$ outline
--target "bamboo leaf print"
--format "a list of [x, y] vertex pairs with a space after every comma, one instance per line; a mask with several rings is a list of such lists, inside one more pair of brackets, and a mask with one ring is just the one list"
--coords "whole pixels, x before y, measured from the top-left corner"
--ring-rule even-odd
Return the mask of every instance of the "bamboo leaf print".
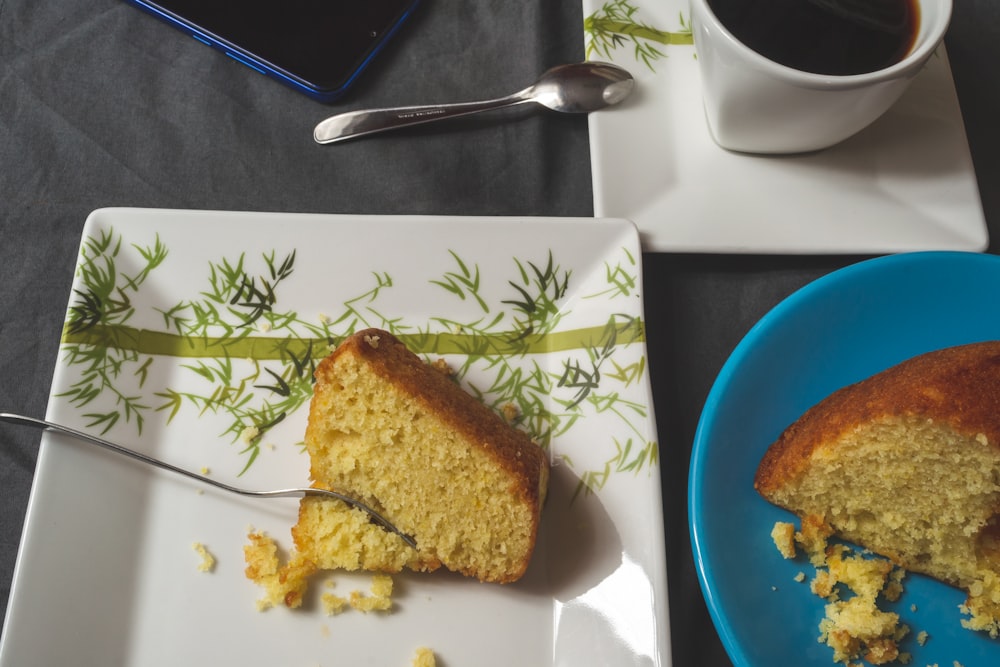
[[[81, 415], [87, 426], [105, 433], [128, 426], [140, 435], [149, 413], [160, 413], [169, 427], [183, 414], [219, 423], [219, 435], [229, 439], [243, 475], [259, 460], [265, 435], [310, 402], [317, 364], [345, 337], [364, 327], [386, 328], [431, 363], [446, 355], [454, 380], [545, 448], [597, 415], [616, 423], [619, 436], [605, 444], [615, 453], [594, 470], [575, 470], [581, 479], [577, 494], [599, 491], [613, 474], [647, 472], [656, 462], [656, 443], [646, 441], [643, 425], [650, 413], [645, 403], [627, 398], [628, 389], [645, 380], [645, 356], [627, 353], [631, 344], [645, 340], [642, 320], [621, 312], [592, 327], [563, 327], [572, 312], [568, 300], [574, 278], [574, 269], [562, 265], [551, 249], [543, 248], [532, 255], [511, 257], [504, 275], [487, 272], [475, 259], [448, 248], [449, 265], [423, 283], [459, 307], [439, 311], [466, 313], [464, 318], [433, 315], [417, 320], [395, 311], [388, 293], [396, 290], [397, 282], [389, 272], [373, 271], [354, 293], [326, 313], [304, 313], [290, 306], [300, 249], [234, 252], [205, 263], [197, 287], [176, 301], [152, 306], [138, 297], [171, 255], [158, 234], [149, 244], [128, 243], [113, 230], [105, 230], [82, 243], [75, 287], [63, 330], [62, 361], [76, 373], [61, 397]], [[581, 298], [614, 302], [635, 299], [639, 286], [639, 258], [623, 247], [596, 277], [603, 282]], [[133, 325], [139, 307], [161, 327], [155, 331]], [[160, 378], [155, 369], [162, 358], [174, 358], [172, 374]], [[560, 461], [574, 468], [574, 459], [561, 453]]]
[[634, 58], [645, 65], [650, 71], [655, 71], [654, 62], [667, 56], [659, 47], [675, 45], [693, 45], [693, 38], [690, 26], [681, 12], [678, 18], [680, 27], [672, 31], [657, 29], [637, 18], [638, 8], [628, 0], [611, 0], [584, 20], [584, 32], [587, 37], [586, 56], [588, 60], [596, 56], [612, 61], [614, 52], [621, 48], [631, 46]]

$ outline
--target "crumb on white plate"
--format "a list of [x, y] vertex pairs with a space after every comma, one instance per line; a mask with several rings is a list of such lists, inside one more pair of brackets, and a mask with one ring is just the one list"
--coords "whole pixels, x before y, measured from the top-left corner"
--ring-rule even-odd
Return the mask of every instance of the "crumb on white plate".
[[202, 557], [197, 567], [198, 571], [203, 572], [209, 572], [213, 571], [216, 563], [216, 559], [201, 542], [194, 542], [192, 546], [195, 551]]
[[412, 667], [436, 667], [436, 659], [432, 650], [425, 647], [419, 647], [416, 650], [412, 663]]
[[240, 440], [245, 444], [250, 444], [254, 439], [258, 437], [260, 432], [258, 427], [254, 425], [244, 427], [240, 435]]

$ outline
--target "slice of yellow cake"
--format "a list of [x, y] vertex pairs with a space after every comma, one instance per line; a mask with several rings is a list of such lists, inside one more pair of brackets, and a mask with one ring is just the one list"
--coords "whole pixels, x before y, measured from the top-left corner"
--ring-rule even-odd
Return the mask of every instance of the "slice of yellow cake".
[[990, 341], [948, 348], [917, 356], [828, 396], [788, 427], [762, 458], [755, 477], [755, 488], [768, 500], [805, 518], [816, 517], [840, 536], [880, 554], [909, 570], [923, 573], [969, 591], [967, 626], [1000, 635], [1000, 341]]
[[427, 364], [387, 331], [371, 329], [353, 334], [317, 366], [305, 440], [314, 485], [347, 493], [364, 501], [417, 542], [415, 551], [400, 538], [370, 523], [366, 514], [339, 502], [315, 498], [303, 499], [293, 536], [298, 554], [323, 569], [360, 569], [395, 572], [405, 568], [428, 571], [442, 567], [489, 582], [512, 583], [524, 574], [535, 545], [549, 472], [548, 455], [535, 443], [461, 388], [440, 367]]

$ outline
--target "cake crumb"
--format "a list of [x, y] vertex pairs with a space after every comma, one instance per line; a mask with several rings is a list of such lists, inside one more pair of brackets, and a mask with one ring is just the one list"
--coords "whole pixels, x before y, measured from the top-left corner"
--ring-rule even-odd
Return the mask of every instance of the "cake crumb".
[[1000, 634], [1000, 576], [990, 571], [984, 571], [982, 580], [974, 582], [969, 588], [969, 594], [965, 603], [959, 606], [960, 611], [970, 617], [961, 619], [962, 626], [971, 630], [987, 632], [991, 638], [996, 639]]
[[201, 475], [206, 476], [210, 474], [210, 470], [207, 466], [202, 466], [200, 469]]
[[905, 569], [897, 567], [891, 571], [883, 593], [883, 595], [887, 601], [894, 602], [898, 601], [902, 595], [903, 589], [902, 580], [906, 573]]
[[250, 444], [254, 439], [258, 437], [260, 433], [259, 428], [255, 425], [251, 425], [245, 427], [241, 432], [240, 439], [243, 444]]
[[849, 553], [848, 549], [841, 544], [831, 548], [827, 563], [830, 574], [856, 594], [873, 601], [885, 588], [893, 568], [892, 564], [887, 560], [880, 558], [865, 558], [859, 555]]
[[519, 417], [520, 412], [517, 406], [513, 403], [507, 402], [501, 408], [501, 412], [504, 418], [509, 422], [513, 422]]
[[[911, 659], [910, 654], [899, 651], [899, 642], [911, 631], [908, 626], [901, 623], [898, 614], [880, 609], [877, 602], [881, 598], [897, 600], [903, 589], [902, 582], [905, 571], [883, 558], [853, 551], [843, 544], [827, 544], [832, 531], [819, 516], [807, 516], [802, 519], [801, 530], [794, 533], [794, 542], [803, 547], [816, 569], [816, 574], [810, 584], [811, 592], [826, 600], [825, 615], [819, 625], [819, 641], [833, 649], [833, 661], [848, 665], [861, 659], [873, 665], [882, 665], [894, 662], [905, 664]], [[777, 523], [771, 534], [777, 545], [787, 544], [789, 528]]]
[[380, 336], [376, 335], [365, 335], [364, 340], [371, 348], [376, 349], [379, 347]]
[[377, 574], [373, 576], [370, 589], [371, 595], [365, 595], [359, 591], [351, 591], [349, 603], [352, 608], [363, 612], [376, 611], [389, 611], [392, 607], [391, 595], [393, 587], [393, 582], [390, 576], [382, 574]]
[[325, 593], [321, 596], [321, 600], [325, 613], [329, 616], [337, 615], [342, 612], [347, 606], [348, 600], [342, 597], [329, 593]]
[[424, 647], [418, 647], [412, 661], [412, 667], [436, 667], [436, 657], [431, 649]]
[[430, 363], [432, 367], [446, 376], [450, 377], [454, 375], [454, 371], [445, 359], [439, 358]]
[[212, 572], [216, 564], [216, 559], [201, 542], [194, 542], [192, 546], [195, 551], [200, 555], [201, 559], [197, 567], [198, 571], [203, 572]]
[[373, 576], [371, 587], [372, 594], [381, 597], [390, 597], [393, 590], [393, 581], [390, 576], [382, 574], [378, 574]]
[[262, 333], [267, 333], [272, 330], [272, 326], [270, 322], [264, 320], [260, 320], [258, 328]]
[[810, 585], [810, 589], [812, 593], [819, 597], [832, 601], [836, 599], [836, 591], [835, 586], [837, 582], [835, 577], [826, 570], [818, 570]]
[[771, 536], [778, 550], [785, 559], [792, 559], [796, 556], [795, 535], [795, 528], [792, 523], [784, 522], [776, 522], [771, 532]]
[[379, 611], [388, 611], [391, 607], [391, 599], [374, 596], [368, 596], [359, 591], [352, 591], [350, 595], [349, 603], [352, 608], [362, 612]]
[[803, 548], [813, 565], [819, 567], [823, 566], [826, 561], [826, 551], [828, 538], [833, 535], [833, 530], [822, 518], [815, 515], [807, 515], [802, 519], [800, 531], [795, 534], [795, 541]]
[[257, 601], [257, 610], [261, 611], [283, 604], [290, 608], [300, 607], [307, 584], [307, 579], [317, 568], [312, 562], [293, 555], [283, 567], [279, 561], [277, 543], [263, 532], [249, 532], [248, 537], [250, 544], [243, 546], [246, 564], [245, 575], [265, 590], [265, 596]]
[[924, 646], [928, 640], [929, 636], [927, 632], [922, 630], [916, 636], [916, 641], [920, 646]]
[[793, 580], [799, 583], [801, 583], [805, 581], [806, 577], [805, 573], [801, 571], [799, 571], [793, 578]]

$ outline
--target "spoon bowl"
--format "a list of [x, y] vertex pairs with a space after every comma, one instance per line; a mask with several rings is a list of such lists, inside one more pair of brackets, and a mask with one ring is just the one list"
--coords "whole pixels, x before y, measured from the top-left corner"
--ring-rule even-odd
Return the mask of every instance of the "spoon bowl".
[[629, 72], [617, 66], [605, 63], [584, 62], [555, 67], [545, 72], [538, 81], [521, 93], [528, 95], [534, 101], [554, 111], [566, 113], [587, 113], [620, 103], [631, 94], [636, 82]]
[[451, 104], [401, 107], [354, 111], [332, 116], [319, 123], [314, 130], [314, 141], [322, 144], [333, 143], [398, 128], [410, 126], [528, 103], [536, 103], [556, 112], [569, 113], [589, 113], [620, 103], [632, 92], [635, 82], [631, 74], [620, 67], [609, 63], [587, 61], [553, 67], [542, 74], [534, 84], [516, 93], [498, 99]]

